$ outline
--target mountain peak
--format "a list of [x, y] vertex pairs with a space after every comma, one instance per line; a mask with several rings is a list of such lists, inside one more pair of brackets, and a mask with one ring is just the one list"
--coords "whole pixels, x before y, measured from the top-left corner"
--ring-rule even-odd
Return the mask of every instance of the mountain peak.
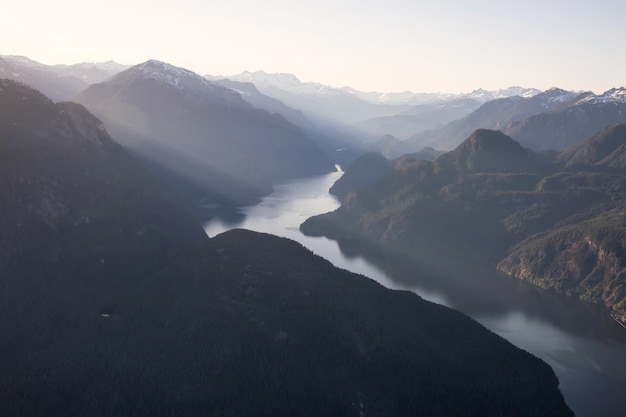
[[213, 81], [207, 79], [189, 70], [158, 60], [152, 59], [131, 67], [115, 75], [111, 80], [112, 83], [119, 84], [124, 84], [141, 79], [147, 79], [154, 80], [160, 83], [169, 85], [179, 90], [185, 90], [187, 94], [196, 95], [201, 92], [206, 92], [217, 93], [225, 97], [240, 96], [237, 92], [224, 87]]
[[576, 103], [577, 104], [589, 103], [593, 104], [602, 103], [609, 103], [626, 104], [626, 88], [622, 87], [618, 88], [613, 88], [607, 91], [600, 95], [596, 95], [592, 93], [587, 94]]
[[517, 142], [500, 131], [484, 129], [478, 129], [454, 150], [443, 155], [436, 160], [442, 165], [451, 164], [461, 171], [482, 172], [498, 172], [527, 170], [530, 163], [530, 153]]
[[474, 151], [508, 151], [517, 152], [523, 149], [520, 144], [499, 130], [478, 129], [470, 135], [457, 149], [462, 148]]

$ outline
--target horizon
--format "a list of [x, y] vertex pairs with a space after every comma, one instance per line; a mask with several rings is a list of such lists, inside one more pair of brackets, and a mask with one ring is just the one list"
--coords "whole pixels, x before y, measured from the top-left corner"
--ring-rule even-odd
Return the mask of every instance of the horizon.
[[67, 0], [61, 10], [56, 4], [38, 1], [29, 4], [15, 3], [6, 6], [0, 21], [0, 36], [7, 40], [0, 54], [21, 55], [47, 65], [115, 61], [129, 66], [154, 58], [202, 75], [230, 76], [247, 71], [293, 74], [303, 82], [314, 82], [338, 88], [348, 87], [365, 92], [399, 93], [403, 92], [455, 94], [472, 92], [477, 89], [496, 90], [516, 86], [546, 90], [553, 87], [574, 91], [592, 91], [597, 94], [626, 84], [621, 68], [626, 68], [626, 56], [620, 53], [626, 32], [620, 17], [626, 10], [626, 5], [615, 0], [602, 0], [598, 3], [532, 1], [521, 6], [486, 0], [469, 5], [457, 0], [448, 0], [435, 4], [395, 0], [383, 3], [371, 0], [357, 6], [324, 2], [292, 4], [283, 0], [273, 0], [262, 7], [249, 0], [240, 0], [225, 4], [184, 0], [175, 7], [165, 1], [124, 3], [118, 0], [96, 9], [76, 0]]
[[466, 91], [451, 92], [433, 91], [413, 91], [409, 90], [397, 91], [387, 91], [359, 90], [349, 85], [340, 86], [324, 84], [315, 80], [303, 80], [296, 74], [281, 72], [270, 73], [262, 69], [253, 71], [245, 70], [239, 73], [226, 75], [224, 74], [202, 74], [190, 68], [186, 68], [172, 63], [153, 58], [140, 62], [132, 64], [121, 63], [112, 59], [101, 61], [86, 61], [68, 62], [46, 63], [25, 55], [9, 54], [4, 54], [0, 53], [0, 56], [19, 58], [25, 58], [31, 61], [48, 66], [65, 65], [69, 66], [79, 64], [105, 64], [111, 62], [120, 65], [130, 67], [136, 66], [151, 60], [155, 60], [191, 71], [200, 76], [219, 79], [226, 79], [246, 73], [252, 74], [261, 72], [271, 76], [280, 75], [294, 76], [301, 82], [307, 84], [319, 84], [328, 87], [339, 89], [351, 89], [362, 93], [371, 94], [399, 94], [408, 93], [412, 94], [453, 95], [464, 95], [473, 93], [479, 91], [493, 92], [498, 91], [503, 91], [511, 88], [534, 89], [545, 92], [554, 89], [560, 89], [580, 93], [591, 92], [595, 94], [600, 95], [614, 89], [626, 88], [624, 85], [616, 85], [601, 91], [594, 91], [590, 89], [576, 90], [568, 90], [559, 86], [554, 86], [544, 89], [539, 89], [532, 86], [512, 85], [491, 89], [484, 88], [480, 86]]

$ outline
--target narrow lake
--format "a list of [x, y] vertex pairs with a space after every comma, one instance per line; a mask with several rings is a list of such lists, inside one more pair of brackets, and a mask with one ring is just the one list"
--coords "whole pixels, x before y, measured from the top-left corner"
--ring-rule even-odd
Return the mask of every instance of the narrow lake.
[[263, 199], [258, 205], [239, 208], [216, 207], [211, 209], [214, 219], [205, 225], [205, 231], [211, 237], [230, 229], [241, 228], [268, 233], [296, 240], [314, 252], [341, 268], [364, 275], [389, 288], [411, 290], [428, 300], [460, 310], [519, 347], [533, 353], [551, 365], [560, 380], [560, 388], [568, 404], [579, 417], [618, 417], [626, 415], [626, 331], [601, 308], [579, 302], [570, 298], [544, 292], [516, 280], [490, 272], [459, 273], [448, 279], [421, 279], [419, 271], [409, 263], [398, 262], [388, 265], [367, 260], [353, 251], [329, 239], [307, 237], [300, 233], [299, 225], [310, 216], [335, 210], [341, 203], [327, 192], [330, 187], [342, 174], [336, 173], [294, 181], [276, 186], [275, 192]]

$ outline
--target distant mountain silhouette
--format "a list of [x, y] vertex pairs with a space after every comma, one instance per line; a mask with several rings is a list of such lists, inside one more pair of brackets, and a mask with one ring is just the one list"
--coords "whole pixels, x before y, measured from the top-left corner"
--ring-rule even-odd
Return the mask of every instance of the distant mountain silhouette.
[[273, 183], [287, 179], [319, 174], [334, 170], [334, 165], [323, 151], [299, 128], [290, 123], [283, 116], [274, 116], [255, 108], [241, 98], [240, 94], [187, 70], [157, 61], [148, 61], [122, 72], [106, 82], [88, 87], [76, 99], [98, 115], [117, 140], [147, 161], [171, 171], [222, 198], [238, 202], [249, 202], [271, 191]]
[[436, 161], [440, 166], [451, 165], [458, 171], [467, 172], [521, 172], [535, 170], [539, 159], [532, 153], [526, 150], [517, 142], [501, 132], [484, 129], [478, 129], [454, 150], [440, 156]]

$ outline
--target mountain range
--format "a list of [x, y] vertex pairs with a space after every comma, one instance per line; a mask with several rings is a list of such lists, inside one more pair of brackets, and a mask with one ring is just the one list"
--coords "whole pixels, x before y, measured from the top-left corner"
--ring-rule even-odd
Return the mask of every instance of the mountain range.
[[531, 97], [513, 97], [494, 100], [486, 103], [465, 117], [451, 122], [440, 128], [419, 133], [406, 139], [406, 148], [416, 151], [428, 145], [438, 149], [451, 149], [460, 143], [475, 130], [480, 128], [501, 130], [525, 146], [536, 150], [561, 149], [579, 142], [612, 123], [626, 123], [626, 89], [622, 88], [612, 89], [599, 95], [590, 92], [578, 93], [554, 88]]
[[[77, 103], [55, 103], [34, 89], [5, 78], [0, 83], [0, 264], [0, 410], [10, 416], [89, 416], [309, 415], [572, 416], [563, 400], [554, 372], [543, 362], [505, 341], [463, 314], [425, 301], [413, 293], [385, 289], [369, 279], [336, 268], [291, 240], [236, 229], [209, 240], [199, 223], [179, 206], [149, 170], [110, 137], [102, 122]], [[162, 63], [149, 62], [97, 87], [106, 92], [116, 91], [141, 98], [147, 84], [156, 90], [154, 100], [161, 98], [160, 86], [181, 104], [212, 99], [211, 105], [239, 112], [239, 96], [209, 82], [191, 97], [186, 86], [201, 81], [182, 71], [164, 72]], [[138, 82], [138, 91], [126, 88]]]
[[[476, 131], [453, 150], [440, 156], [433, 162], [405, 157], [398, 160], [389, 168], [369, 156], [342, 177], [341, 191], [345, 197], [341, 207], [334, 212], [310, 218], [300, 226], [305, 235], [322, 235], [339, 240], [366, 242], [382, 253], [402, 253], [443, 276], [466, 274], [467, 267], [449, 269], [454, 263], [483, 265], [537, 285], [606, 306], [620, 322], [626, 322], [626, 296], [624, 280], [626, 264], [624, 213], [626, 207], [625, 158], [626, 126], [618, 124], [607, 127], [588, 139], [559, 152], [535, 153], [501, 132], [482, 129]], [[380, 173], [365, 184], [363, 171]]]
[[76, 99], [103, 120], [104, 125], [125, 147], [160, 170], [165, 170], [168, 176], [173, 173], [183, 180], [199, 187], [203, 194], [240, 203], [252, 201], [271, 192], [273, 182], [334, 171], [334, 164], [319, 146], [300, 129], [281, 116], [257, 109], [242, 99], [239, 93], [184, 69], [154, 60], [128, 68], [105, 82], [92, 85], [79, 94]]
[[101, 63], [81, 63], [70, 65], [45, 65], [22, 56], [0, 55], [0, 78], [12, 79], [32, 86], [56, 101], [71, 100], [81, 91], [89, 85], [106, 79], [128, 67], [112, 61]]

